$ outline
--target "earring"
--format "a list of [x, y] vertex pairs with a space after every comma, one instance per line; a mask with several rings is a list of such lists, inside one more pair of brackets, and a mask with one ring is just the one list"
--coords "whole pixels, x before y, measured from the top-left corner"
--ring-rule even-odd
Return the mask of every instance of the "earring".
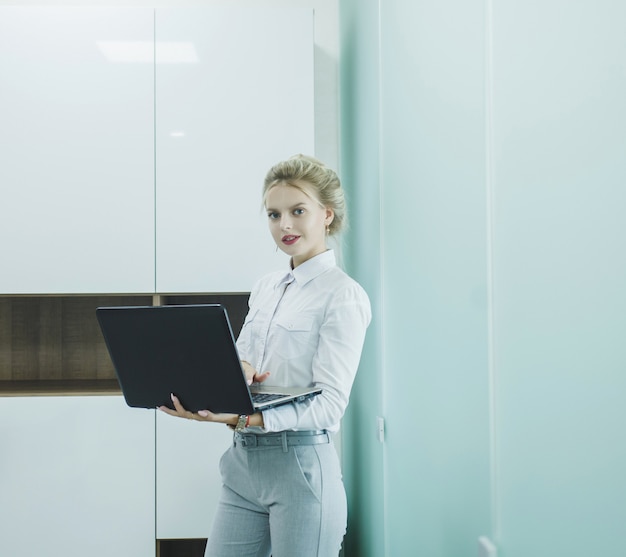
[[327, 224], [325, 228], [326, 235], [328, 236], [330, 233], [330, 228], [328, 224]]

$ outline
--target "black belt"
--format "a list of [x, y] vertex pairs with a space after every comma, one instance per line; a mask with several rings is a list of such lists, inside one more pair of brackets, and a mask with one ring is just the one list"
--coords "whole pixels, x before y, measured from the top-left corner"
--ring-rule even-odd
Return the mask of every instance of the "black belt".
[[234, 432], [234, 445], [244, 448], [265, 447], [282, 447], [285, 452], [289, 446], [314, 445], [328, 443], [330, 442], [330, 435], [327, 430], [307, 430], [303, 431], [284, 431], [279, 433], [259, 434]]

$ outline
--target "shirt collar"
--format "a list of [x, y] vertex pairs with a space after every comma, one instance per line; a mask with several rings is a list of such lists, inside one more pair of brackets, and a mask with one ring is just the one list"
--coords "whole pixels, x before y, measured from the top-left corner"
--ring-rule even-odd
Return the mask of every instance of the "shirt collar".
[[292, 271], [294, 277], [297, 283], [302, 286], [315, 278], [330, 268], [336, 266], [336, 260], [334, 251], [330, 249], [308, 260], [301, 264]]
[[[295, 269], [291, 269], [282, 276], [276, 284], [276, 288], [292, 283], [295, 280], [301, 287], [305, 284], [337, 264], [334, 251], [330, 249], [322, 253], [297, 266]], [[291, 266], [291, 259], [289, 263]]]
[[282, 285], [289, 284], [295, 280], [301, 287], [318, 276], [328, 269], [336, 265], [336, 259], [334, 250], [330, 249], [308, 260], [289, 272], [285, 273], [278, 282], [276, 286], [278, 287]]

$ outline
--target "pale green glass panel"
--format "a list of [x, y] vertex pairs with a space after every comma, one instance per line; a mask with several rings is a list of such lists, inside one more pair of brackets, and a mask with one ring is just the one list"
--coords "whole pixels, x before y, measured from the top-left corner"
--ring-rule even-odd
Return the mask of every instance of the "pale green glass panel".
[[373, 319], [369, 329], [358, 372], [353, 388], [349, 407], [342, 425], [343, 470], [349, 506], [348, 529], [344, 544], [345, 557], [379, 557], [384, 554], [384, 479], [383, 446], [376, 437], [376, 416], [383, 416], [383, 404], [381, 354], [381, 331], [382, 311], [380, 289], [380, 232], [379, 149], [378, 1], [347, 0], [341, 3], [340, 19], [341, 27], [341, 58], [340, 63], [342, 151], [341, 168], [342, 181], [347, 193], [350, 225], [345, 239], [344, 252], [347, 270], [367, 291], [372, 305]]
[[481, 2], [458, 1], [445, 3], [408, 1], [381, 2], [382, 40], [382, 248], [384, 317], [383, 327], [386, 421], [387, 556], [424, 555], [431, 557], [455, 557], [475, 554], [478, 536], [490, 533], [489, 430], [489, 401], [487, 352], [485, 151], [484, 72], [484, 14]]
[[498, 543], [501, 557], [579, 557], [626, 554], [626, 484], [626, 443], [623, 432], [626, 419], [626, 289], [626, 222], [624, 218], [626, 207], [626, 71], [626, 36], [623, 31], [626, 4], [609, 1], [584, 4], [550, 0], [546, 2], [496, 2], [494, 13], [494, 134], [496, 141], [495, 196], [495, 323], [497, 391], [497, 445]]

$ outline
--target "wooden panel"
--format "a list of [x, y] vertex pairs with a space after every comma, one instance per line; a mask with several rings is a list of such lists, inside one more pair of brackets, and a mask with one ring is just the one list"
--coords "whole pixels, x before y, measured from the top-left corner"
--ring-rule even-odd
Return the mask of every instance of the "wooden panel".
[[38, 367], [39, 371], [38, 376], [40, 380], [57, 380], [63, 378], [63, 371], [62, 360], [59, 348], [62, 344], [62, 320], [63, 314], [62, 312], [63, 300], [59, 298], [49, 298], [39, 298], [39, 343], [37, 352], [39, 357]]
[[176, 539], [174, 540], [157, 540], [157, 557], [204, 557], [207, 539]]
[[39, 300], [35, 299], [19, 298], [14, 300], [14, 305], [12, 315], [12, 362], [10, 375], [13, 380], [33, 379], [38, 377], [39, 367], [38, 348], [39, 350], [38, 326]]
[[62, 325], [62, 342], [61, 347], [62, 351], [63, 375], [65, 379], [88, 379], [96, 376], [96, 352], [94, 348], [100, 340], [98, 336], [99, 332], [94, 330], [94, 325], [97, 326], [95, 315], [95, 305], [91, 299], [85, 300], [77, 298], [64, 299], [63, 308], [64, 317]]
[[194, 304], [221, 304], [226, 308], [235, 338], [237, 337], [243, 325], [248, 309], [248, 305], [249, 293], [240, 293], [236, 294], [204, 294], [182, 295], [171, 295], [161, 297], [161, 303], [165, 305]]
[[[97, 306], [118, 305], [151, 305], [152, 296], [76, 296], [60, 297], [48, 296], [44, 297], [0, 297], [0, 393], [16, 393], [22, 384], [25, 392], [42, 391], [32, 382], [39, 382], [43, 385], [63, 384], [73, 392], [72, 383], [82, 392], [80, 385], [90, 391], [97, 391], [97, 382], [101, 382], [102, 389], [109, 391], [117, 379], [95, 316]], [[54, 387], [51, 392], [59, 392]]]
[[[153, 305], [153, 295], [138, 296], [134, 295], [123, 296], [101, 295], [97, 296], [34, 296], [0, 297], [0, 393], [4, 395], [80, 394], [93, 393], [119, 393], [116, 376], [95, 315], [96, 308], [100, 306], [141, 305]], [[204, 294], [159, 296], [158, 303], [172, 305], [179, 304], [218, 303], [225, 305], [230, 317], [234, 335], [238, 336], [247, 312], [249, 293], [239, 294]]]
[[10, 299], [0, 298], [0, 380], [5, 381], [11, 379], [12, 355], [11, 345], [12, 331], [12, 304]]
[[82, 395], [86, 396], [91, 395], [120, 395], [121, 391], [117, 379], [101, 380], [86, 380], [76, 381], [56, 380], [40, 380], [0, 381], [0, 396], [4, 397], [21, 396], [65, 396]]

